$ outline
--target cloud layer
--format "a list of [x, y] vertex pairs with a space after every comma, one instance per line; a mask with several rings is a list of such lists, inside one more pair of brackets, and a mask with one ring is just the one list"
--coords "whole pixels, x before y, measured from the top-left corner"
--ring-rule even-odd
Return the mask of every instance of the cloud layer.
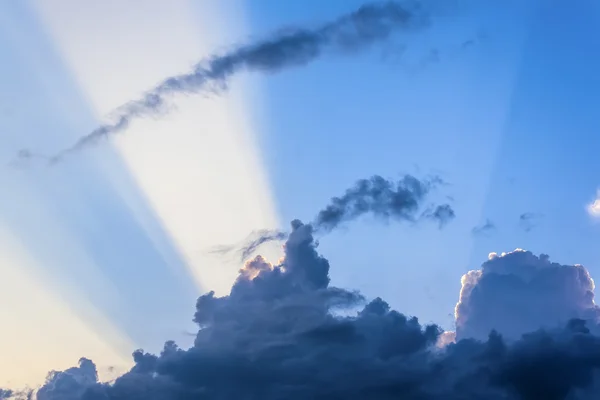
[[[380, 297], [367, 302], [358, 292], [329, 285], [330, 263], [316, 251], [312, 227], [295, 220], [284, 248], [284, 258], [274, 266], [259, 255], [246, 263], [228, 296], [218, 297], [211, 291], [198, 299], [194, 319], [199, 328], [194, 345], [188, 350], [181, 349], [172, 341], [166, 342], [162, 353], [155, 355], [139, 350], [133, 353], [135, 367], [112, 383], [98, 383], [95, 365], [83, 357], [78, 367], [50, 374], [47, 382], [37, 393], [37, 400], [240, 399], [477, 399], [587, 399], [599, 396], [600, 338], [591, 332], [596, 323], [570, 317], [596, 317], [592, 282], [584, 267], [551, 264], [546, 256], [537, 257], [524, 251], [492, 256], [477, 274], [465, 274], [458, 312], [458, 341], [441, 348], [435, 344], [445, 335], [437, 325], [421, 325], [418, 320], [395, 311]], [[484, 312], [495, 312], [497, 324], [483, 316]], [[503, 285], [500, 292], [495, 285]]]

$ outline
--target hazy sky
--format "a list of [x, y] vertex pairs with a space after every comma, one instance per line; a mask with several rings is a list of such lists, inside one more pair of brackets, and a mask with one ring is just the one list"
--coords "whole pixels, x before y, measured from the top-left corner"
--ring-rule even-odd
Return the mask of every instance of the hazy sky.
[[[1, 381], [39, 383], [50, 369], [68, 367], [85, 352], [105, 366], [115, 364], [118, 355], [127, 363], [134, 348], [159, 349], [165, 336], [187, 343], [195, 298], [207, 287], [226, 293], [239, 266], [206, 256], [209, 247], [239, 240], [254, 228], [278, 225], [268, 185], [253, 137], [259, 130], [252, 116], [252, 100], [260, 95], [242, 80], [230, 95], [216, 99], [184, 99], [177, 104], [179, 111], [163, 121], [143, 121], [132, 127], [128, 135], [50, 169], [42, 168], [24, 171], [3, 168], [1, 175], [4, 189], [0, 205], [2, 221], [2, 282], [12, 282], [2, 310], [12, 328], [12, 340], [3, 341], [2, 354], [15, 354], [0, 360]], [[247, 30], [243, 12], [227, 12], [184, 0], [167, 4], [160, 1], [123, 3], [118, 0], [92, 4], [66, 0], [57, 2], [21, 2], [1, 5], [1, 50], [11, 62], [2, 64], [2, 145], [0, 151], [3, 159], [9, 161], [20, 147], [30, 147], [40, 153], [53, 153], [92, 128], [98, 119], [163, 77], [187, 69], [190, 64], [217, 47], [244, 35]], [[34, 342], [30, 356], [19, 352], [14, 344]], [[48, 342], [38, 343], [27, 332], [43, 330]]]
[[[402, 173], [439, 174], [449, 183], [442, 191], [449, 196], [458, 217], [441, 231], [436, 226], [380, 225], [367, 217], [322, 239], [319, 247], [337, 267], [331, 274], [334, 285], [359, 289], [368, 297], [379, 295], [404, 312], [451, 329], [462, 274], [486, 261], [488, 253], [524, 248], [536, 254], [549, 253], [558, 263], [585, 264], [593, 277], [600, 275], [599, 228], [592, 205], [599, 185], [599, 149], [600, 45], [598, 6], [586, 0], [567, 8], [481, 5], [456, 18], [439, 18], [425, 37], [405, 42], [392, 42], [355, 57], [326, 57], [308, 66], [273, 75], [241, 74], [223, 96], [180, 97], [168, 117], [136, 121], [126, 133], [75, 155], [53, 168], [0, 169], [0, 281], [7, 290], [0, 291], [3, 340], [0, 344], [0, 387], [42, 382], [47, 370], [69, 368], [83, 355], [92, 358], [109, 377], [108, 366], [126, 367], [133, 349], [159, 350], [167, 338], [189, 345], [195, 299], [206, 290], [227, 293], [240, 266], [237, 260], [224, 260], [207, 252], [212, 246], [237, 242], [254, 229], [284, 227], [294, 218], [310, 219], [325, 203], [359, 178], [376, 174], [395, 178]], [[0, 53], [4, 61], [0, 65], [0, 157], [7, 162], [24, 146], [42, 154], [53, 154], [95, 127], [109, 112], [164, 78], [188, 70], [197, 60], [229, 45], [266, 34], [287, 24], [325, 22], [363, 3], [355, 0], [321, 2], [243, 1], [120, 1], [34, 0], [0, 3]], [[570, 29], [554, 29], [566, 20]], [[279, 255], [272, 246], [266, 254]]]

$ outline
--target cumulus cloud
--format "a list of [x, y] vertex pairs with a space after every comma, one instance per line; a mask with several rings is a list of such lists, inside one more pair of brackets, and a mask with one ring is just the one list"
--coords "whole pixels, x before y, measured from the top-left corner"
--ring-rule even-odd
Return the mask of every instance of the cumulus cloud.
[[88, 387], [92, 386], [98, 382], [98, 374], [95, 364], [90, 360], [82, 357], [79, 361], [79, 366], [70, 368], [64, 371], [53, 371], [48, 374], [45, 385], [36, 392], [36, 400], [54, 400], [79, 399]]
[[[49, 158], [50, 164], [58, 162], [70, 153], [78, 151], [103, 139], [126, 130], [134, 119], [158, 116], [170, 111], [169, 100], [173, 95], [182, 94], [215, 93], [225, 89], [230, 78], [242, 71], [252, 71], [264, 73], [276, 73], [292, 67], [304, 66], [327, 54], [351, 54], [368, 48], [375, 43], [388, 39], [396, 33], [417, 31], [426, 28], [430, 21], [429, 11], [422, 1], [388, 1], [366, 4], [354, 11], [329, 22], [313, 28], [294, 28], [282, 29], [264, 39], [239, 46], [201, 61], [189, 72], [167, 78], [142, 96], [123, 105], [113, 112], [110, 121], [99, 126], [88, 134], [82, 137], [72, 146]], [[18, 155], [18, 159], [29, 159], [35, 155], [28, 150], [22, 150]]]
[[[458, 341], [435, 325], [423, 325], [416, 319], [393, 310], [381, 297], [368, 301], [355, 291], [332, 286], [329, 277], [330, 263], [316, 251], [312, 226], [296, 220], [284, 248], [284, 256], [278, 264], [272, 264], [259, 255], [246, 263], [228, 295], [221, 298], [210, 292], [198, 298], [194, 320], [199, 325], [194, 345], [185, 351], [169, 340], [159, 355], [138, 350], [133, 353], [135, 366], [112, 383], [99, 383], [92, 362], [82, 358], [79, 367], [52, 374], [38, 393], [38, 399], [125, 400], [148, 399], [165, 400], [196, 399], [414, 399], [441, 400], [464, 399], [586, 399], [599, 397], [600, 338], [589, 331], [593, 324], [582, 319], [569, 319], [570, 315], [588, 316], [587, 309], [593, 309], [593, 282], [583, 267], [552, 264], [545, 255], [538, 257], [524, 251], [492, 256], [479, 271], [464, 275], [458, 314]], [[490, 311], [498, 315], [498, 329], [482, 333], [489, 320], [481, 313]], [[341, 314], [336, 310], [359, 310]], [[520, 336], [521, 329], [531, 332]]]
[[[393, 220], [401, 222], [417, 223], [422, 220], [432, 220], [437, 222], [441, 228], [455, 217], [455, 212], [449, 204], [433, 205], [425, 206], [425, 201], [432, 190], [444, 182], [437, 176], [423, 179], [419, 179], [411, 175], [405, 175], [397, 180], [390, 180], [377, 175], [366, 179], [360, 179], [341, 196], [332, 198], [327, 206], [318, 212], [316, 216], [310, 224], [316, 233], [325, 234], [336, 229], [346, 222], [354, 220], [364, 215], [369, 214], [380, 220], [385, 221]], [[287, 233], [283, 231], [273, 230], [261, 230], [253, 233], [244, 243], [240, 249], [236, 246], [225, 246], [212, 250], [217, 253], [227, 253], [238, 250], [243, 261], [250, 256], [264, 243], [280, 240], [285, 240]]]
[[500, 254], [491, 253], [488, 260], [477, 270], [470, 271], [463, 276], [459, 300], [455, 310], [457, 339], [468, 338], [485, 339], [493, 328], [507, 339], [517, 339], [523, 334], [541, 328], [554, 328], [565, 323], [572, 318], [577, 318], [597, 320], [600, 315], [600, 310], [594, 303], [594, 282], [586, 268], [580, 265], [563, 265], [549, 261], [549, 256], [544, 254], [537, 256], [528, 251], [518, 249], [512, 252]]

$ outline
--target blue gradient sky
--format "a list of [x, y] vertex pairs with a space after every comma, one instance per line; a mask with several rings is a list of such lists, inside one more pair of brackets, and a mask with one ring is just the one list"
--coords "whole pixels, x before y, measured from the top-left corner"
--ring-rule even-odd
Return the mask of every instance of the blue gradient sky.
[[[595, 110], [600, 82], [597, 77], [599, 58], [598, 7], [587, 1], [565, 7], [566, 1], [542, 7], [531, 2], [525, 7], [508, 6], [503, 9], [484, 1], [456, 28], [454, 19], [435, 25], [429, 41], [440, 44], [441, 61], [412, 74], [392, 61], [380, 61], [380, 49], [359, 59], [329, 58], [303, 69], [261, 79], [267, 95], [267, 165], [282, 221], [297, 216], [308, 218], [332, 193], [338, 193], [357, 177], [377, 173], [391, 176], [402, 171], [440, 172], [451, 184], [446, 191], [454, 197], [458, 218], [441, 233], [434, 228], [380, 227], [368, 219], [322, 241], [322, 250], [338, 268], [333, 269], [334, 282], [388, 298], [398, 307], [421, 318], [449, 326], [449, 317], [460, 286], [459, 277], [485, 260], [488, 253], [509, 251], [519, 247], [550, 254], [555, 261], [586, 264], [595, 276], [600, 257], [598, 228], [585, 212], [585, 205], [593, 199], [598, 181], [599, 117]], [[265, 0], [248, 8], [255, 26], [264, 29], [288, 22], [333, 16], [361, 2], [332, 1], [325, 7], [307, 8]], [[443, 57], [470, 34], [484, 32], [485, 40], [453, 57]], [[471, 229], [489, 218], [498, 228], [487, 235], [472, 235]], [[519, 218], [522, 213], [534, 213], [537, 226], [527, 232], [521, 228]], [[417, 44], [406, 63], [414, 63], [428, 51], [424, 44]]]
[[[427, 37], [409, 41], [406, 57], [398, 57], [398, 42], [355, 57], [327, 57], [308, 67], [290, 70], [275, 76], [248, 75], [232, 82], [232, 92], [223, 99], [182, 99], [175, 114], [161, 121], [143, 121], [124, 137], [79, 155], [54, 170], [2, 171], [0, 205], [3, 260], [1, 274], [26, 273], [25, 280], [49, 291], [61, 310], [101, 337], [121, 357], [139, 346], [153, 351], [170, 338], [185, 342], [196, 295], [212, 288], [226, 292], [239, 266], [204, 255], [209, 246], [238, 240], [252, 229], [283, 225], [294, 218], [309, 220], [320, 207], [356, 180], [376, 173], [391, 178], [403, 173], [438, 173], [450, 183], [443, 192], [452, 196], [457, 218], [441, 232], [436, 226], [381, 226], [367, 217], [321, 240], [321, 249], [333, 266], [333, 283], [383, 297], [394, 307], [450, 329], [462, 273], [480, 266], [489, 253], [524, 248], [564, 263], [583, 263], [595, 277], [600, 274], [599, 227], [585, 211], [600, 183], [599, 144], [600, 42], [598, 6], [587, 0], [573, 4], [559, 1], [545, 7], [500, 7], [482, 4], [461, 15], [435, 21]], [[62, 0], [52, 10], [41, 1], [3, 3], [0, 7], [0, 53], [5, 61], [0, 66], [0, 158], [8, 161], [22, 146], [51, 154], [92, 128], [103, 115], [170, 73], [178, 73], [216, 48], [290, 24], [326, 21], [361, 4], [357, 0], [320, 2], [230, 1], [208, 7], [183, 0], [174, 2], [170, 12], [156, 0], [139, 16], [136, 7], [112, 0], [92, 11], [73, 0]], [[16, 338], [36, 324], [42, 313], [27, 295], [10, 307]], [[489, 218], [498, 228], [488, 235], [472, 235], [472, 229]], [[59, 331], [51, 320], [44, 326], [58, 338], [45, 346], [56, 345], [76, 328]], [[537, 225], [527, 232], [519, 226], [519, 215], [534, 212]], [[441, 51], [440, 61], [416, 68], [434, 45]], [[461, 50], [462, 42], [484, 32], [477, 45]], [[86, 353], [96, 341], [81, 341], [75, 352]], [[54, 368], [72, 365], [73, 359], [64, 359]], [[29, 322], [18, 321], [27, 309]]]

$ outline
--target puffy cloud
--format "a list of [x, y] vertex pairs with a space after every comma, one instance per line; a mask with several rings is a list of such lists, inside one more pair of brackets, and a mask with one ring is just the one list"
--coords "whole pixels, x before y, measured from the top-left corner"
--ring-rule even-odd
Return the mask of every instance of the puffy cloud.
[[552, 328], [565, 323], [572, 318], [596, 319], [600, 314], [599, 309], [594, 302], [594, 282], [586, 268], [580, 265], [563, 265], [551, 262], [548, 255], [543, 254], [538, 257], [528, 251], [518, 249], [512, 252], [500, 254], [491, 253], [488, 260], [477, 270], [470, 271], [462, 277], [462, 286], [458, 303], [455, 310], [457, 339], [470, 337], [484, 340], [493, 328], [507, 338], [516, 339], [523, 334], [543, 327]]
[[[126, 400], [237, 399], [425, 399], [430, 400], [479, 399], [578, 399], [598, 398], [600, 390], [597, 372], [600, 367], [600, 338], [589, 331], [594, 325], [581, 319], [567, 319], [572, 314], [585, 316], [588, 309], [594, 310], [592, 281], [584, 267], [551, 264], [547, 256], [537, 257], [526, 251], [491, 256], [481, 269], [465, 275], [457, 315], [459, 341], [453, 343], [452, 333], [443, 333], [437, 325], [421, 325], [418, 320], [395, 311], [381, 298], [367, 301], [357, 292], [331, 286], [329, 278], [330, 263], [316, 251], [311, 226], [294, 220], [281, 262], [272, 265], [259, 255], [245, 264], [229, 295], [217, 298], [212, 291], [199, 297], [194, 318], [199, 328], [193, 347], [185, 351], [169, 340], [158, 356], [139, 350], [134, 353], [135, 367], [112, 383], [97, 383], [95, 369], [89, 360], [82, 359], [79, 367], [51, 374], [47, 384], [38, 391], [38, 399]], [[496, 325], [483, 313], [492, 310], [498, 317], [498, 330], [490, 330], [485, 324]], [[482, 340], [467, 337], [472, 332]], [[508, 333], [510, 340], [504, 340], [503, 331]], [[526, 335], [517, 334], [522, 330], [530, 330]]]
[[78, 367], [73, 367], [61, 372], [57, 371], [53, 371], [49, 373], [46, 382], [44, 386], [38, 390], [36, 395], [37, 400], [75, 400], [80, 398], [87, 389], [98, 382], [98, 373], [95, 365], [91, 360], [84, 358], [80, 358]]

